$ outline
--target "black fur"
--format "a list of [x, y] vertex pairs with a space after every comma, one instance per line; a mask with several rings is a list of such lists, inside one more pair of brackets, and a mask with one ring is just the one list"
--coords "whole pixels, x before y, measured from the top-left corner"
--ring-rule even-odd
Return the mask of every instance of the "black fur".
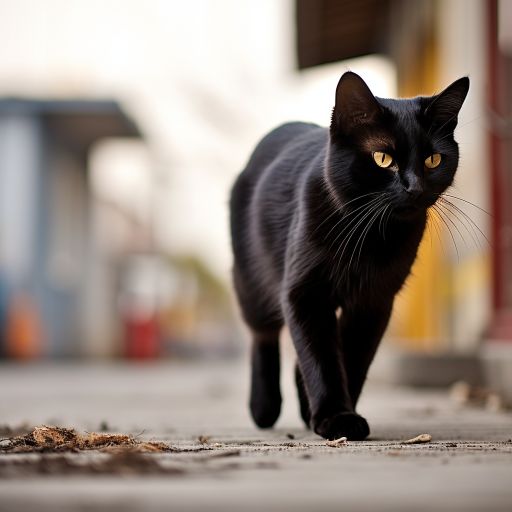
[[[388, 323], [395, 296], [408, 276], [426, 225], [428, 209], [452, 183], [459, 159], [458, 147], [453, 137], [458, 113], [469, 89], [469, 80], [462, 77], [437, 96], [398, 100], [375, 98], [359, 75], [347, 72], [339, 80], [330, 130], [312, 124], [290, 123], [275, 129], [260, 142], [233, 188], [230, 204], [235, 286], [243, 316], [252, 333], [252, 384], [250, 406], [256, 425], [270, 428], [279, 416], [281, 404], [279, 381], [279, 333], [285, 323], [290, 331], [298, 357], [296, 376], [302, 419], [324, 438], [364, 439], [370, 432], [366, 420], [354, 411], [370, 364]], [[374, 151], [386, 152], [395, 158], [390, 169], [377, 167], [372, 155]], [[427, 169], [423, 161], [434, 153], [441, 153], [442, 161], [437, 169]]]

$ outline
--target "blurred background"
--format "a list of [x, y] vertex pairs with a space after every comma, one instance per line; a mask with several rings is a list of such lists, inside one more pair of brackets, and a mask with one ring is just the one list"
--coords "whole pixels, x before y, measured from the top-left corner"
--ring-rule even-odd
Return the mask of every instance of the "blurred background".
[[394, 377], [415, 383], [438, 384], [457, 377], [477, 380], [483, 361], [512, 361], [512, 214], [510, 205], [512, 158], [512, 2], [505, 0], [176, 0], [44, 0], [0, 0], [0, 308], [0, 357], [21, 360], [44, 358], [96, 358], [231, 357], [242, 352], [246, 340], [231, 290], [227, 203], [231, 184], [261, 136], [282, 121], [303, 120], [328, 125], [338, 77], [348, 68], [362, 75], [376, 95], [383, 97], [434, 94], [462, 75], [470, 75], [472, 89], [460, 115], [457, 134], [462, 156], [451, 207], [441, 208], [426, 235], [414, 271], [399, 299], [385, 346], [400, 364], [390, 370]]

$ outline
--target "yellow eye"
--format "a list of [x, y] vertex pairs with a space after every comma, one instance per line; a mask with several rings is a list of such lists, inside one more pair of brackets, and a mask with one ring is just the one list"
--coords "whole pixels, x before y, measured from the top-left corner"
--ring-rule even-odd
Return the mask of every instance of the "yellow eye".
[[389, 154], [382, 152], [373, 152], [373, 158], [376, 164], [380, 167], [384, 168], [388, 168], [392, 165], [393, 161], [393, 159]]
[[441, 155], [437, 153], [431, 155], [425, 159], [425, 166], [430, 169], [434, 169], [434, 168], [438, 167], [441, 162]]

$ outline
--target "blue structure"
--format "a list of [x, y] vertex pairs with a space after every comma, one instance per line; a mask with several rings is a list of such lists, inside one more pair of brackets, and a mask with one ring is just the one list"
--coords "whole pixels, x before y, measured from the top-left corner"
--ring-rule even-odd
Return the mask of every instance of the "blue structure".
[[0, 344], [5, 344], [5, 315], [10, 299], [18, 293], [23, 293], [30, 297], [39, 317], [45, 342], [44, 352], [50, 355], [73, 355], [79, 353], [85, 336], [84, 313], [88, 292], [88, 278], [91, 272], [91, 238], [89, 219], [91, 198], [87, 176], [87, 158], [92, 144], [103, 137], [140, 137], [140, 131], [114, 101], [52, 101], [13, 99], [0, 99], [0, 315], [1, 329]]

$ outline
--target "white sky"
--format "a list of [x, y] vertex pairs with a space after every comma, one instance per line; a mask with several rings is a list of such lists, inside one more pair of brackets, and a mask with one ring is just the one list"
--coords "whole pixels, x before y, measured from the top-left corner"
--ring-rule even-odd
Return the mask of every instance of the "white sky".
[[[220, 276], [227, 276], [231, 260], [228, 233], [227, 200], [231, 183], [242, 168], [258, 139], [277, 124], [289, 120], [303, 120], [328, 124], [337, 79], [348, 68], [362, 74], [376, 95], [389, 96], [395, 95], [394, 74], [391, 64], [373, 57], [325, 66], [301, 73], [295, 70], [293, 0], [44, 0], [0, 0], [0, 32], [2, 39], [0, 58], [0, 95], [51, 97], [115, 98], [133, 116], [146, 136], [147, 149], [125, 145], [103, 145], [94, 160], [96, 184], [104, 194], [144, 215], [149, 211], [156, 211], [156, 228], [161, 244], [174, 252], [198, 252]], [[150, 182], [156, 175], [157, 189], [151, 193]]]

